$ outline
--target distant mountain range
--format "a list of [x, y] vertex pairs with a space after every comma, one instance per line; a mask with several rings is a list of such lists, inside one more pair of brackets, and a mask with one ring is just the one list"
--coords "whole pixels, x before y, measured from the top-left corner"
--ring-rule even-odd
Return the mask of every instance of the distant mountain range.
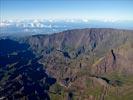
[[60, 32], [66, 30], [84, 28], [110, 28], [127, 29], [133, 29], [133, 21], [121, 21], [109, 20], [105, 20], [101, 21], [97, 20], [79, 19], [67, 19], [65, 20], [21, 20], [15, 20], [17, 21], [11, 20], [4, 20], [0, 22], [0, 36], [8, 36], [12, 35], [21, 36], [29, 35], [42, 34], [48, 34]]

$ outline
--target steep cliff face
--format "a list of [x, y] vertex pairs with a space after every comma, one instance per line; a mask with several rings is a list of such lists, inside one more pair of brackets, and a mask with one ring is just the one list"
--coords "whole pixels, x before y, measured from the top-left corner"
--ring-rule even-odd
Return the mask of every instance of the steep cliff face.
[[[116, 47], [124, 43], [128, 39], [132, 39], [132, 31], [125, 30], [107, 29], [76, 29], [74, 30], [70, 30], [59, 33], [58, 33], [51, 35], [38, 35], [29, 37], [28, 40], [33, 49], [42, 50], [46, 51], [45, 50], [45, 48], [47, 49], [51, 48], [60, 50], [69, 51], [74, 51], [79, 48], [84, 47], [87, 52], [90, 50], [92, 51], [94, 49], [98, 50], [100, 52], [104, 51], [108, 51], [106, 49], [111, 49]], [[99, 49], [103, 47], [105, 50], [101, 49], [101, 51]]]
[[108, 52], [104, 57], [100, 58], [97, 62], [93, 64], [93, 68], [91, 69], [96, 70], [93, 72], [99, 74], [110, 73], [117, 72], [119, 73], [128, 75], [133, 74], [133, 62], [132, 64], [133, 57], [132, 59], [133, 55], [133, 44], [130, 42], [128, 42], [124, 44], [117, 48], [113, 50], [113, 49]]
[[[93, 29], [79, 29], [64, 31], [65, 32], [58, 33], [51, 35], [42, 35], [32, 36], [28, 38], [28, 42], [33, 50], [37, 53], [44, 56], [43, 57], [44, 61], [40, 60], [46, 64], [45, 62], [49, 62], [47, 64], [51, 67], [47, 67], [50, 68], [55, 65], [58, 66], [62, 66], [61, 62], [64, 63], [63, 66], [73, 66], [74, 64], [74, 67], [78, 66], [82, 67], [97, 66], [97, 73], [101, 73], [110, 71], [110, 72], [117, 68], [114, 68], [120, 66], [125, 66], [127, 62], [128, 64], [126, 65], [131, 65], [129, 62], [131, 62], [131, 60], [132, 50], [129, 50], [121, 49], [120, 46], [125, 45], [125, 47], [128, 41], [132, 46], [133, 40], [132, 41], [133, 35], [133, 31], [127, 30], [107, 29], [95, 29], [91, 28]], [[128, 52], [131, 54], [127, 54], [123, 55], [124, 52]], [[128, 59], [123, 56], [130, 56]], [[128, 49], [132, 49], [131, 45]], [[123, 62], [127, 59], [126, 63]], [[52, 62], [54, 63], [56, 64], [52, 64]], [[69, 67], [66, 68], [69, 69]]]
[[[32, 36], [27, 39], [27, 41], [36, 54], [43, 55], [43, 57], [40, 61], [44, 66], [45, 67], [48, 74], [56, 78], [57, 80], [57, 84], [58, 84], [64, 89], [60, 91], [64, 91], [65, 88], [66, 90], [65, 94], [71, 92], [69, 93], [74, 93], [73, 96], [76, 95], [75, 97], [83, 99], [77, 94], [80, 93], [83, 95], [89, 90], [86, 89], [90, 89], [90, 92], [84, 97], [82, 98], [92, 98], [92, 100], [104, 98], [106, 97], [104, 93], [105, 92], [106, 94], [108, 86], [108, 85], [111, 86], [110, 92], [112, 92], [112, 88], [114, 88], [112, 86], [118, 86], [124, 82], [120, 79], [126, 76], [132, 76], [133, 74], [133, 65], [132, 61], [133, 59], [132, 57], [133, 51], [132, 47], [133, 43], [133, 31], [131, 30], [106, 29], [97, 29], [93, 28], [91, 29], [80, 29], [70, 30], [50, 35], [42, 35]], [[97, 89], [98, 88], [98, 97], [90, 93], [97, 92], [92, 90]], [[91, 89], [90, 84], [94, 86]], [[130, 80], [127, 80], [126, 84]], [[99, 84], [101, 86], [96, 86]], [[54, 95], [55, 97], [58, 96]]]

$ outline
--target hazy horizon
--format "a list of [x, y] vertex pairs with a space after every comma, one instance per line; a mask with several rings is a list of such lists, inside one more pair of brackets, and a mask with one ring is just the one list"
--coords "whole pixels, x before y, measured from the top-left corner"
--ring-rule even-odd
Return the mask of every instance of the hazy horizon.
[[133, 0], [0, 0], [0, 34], [2, 35], [17, 34], [21, 35], [19, 33], [28, 35], [39, 34], [49, 34], [63, 31], [72, 29], [91, 28], [105, 28], [126, 29], [133, 29], [133, 8], [132, 3], [133, 5]]
[[133, 20], [133, 15], [132, 13], [133, 9], [133, 5], [132, 7], [133, 1], [131, 0], [53, 0], [29, 0], [0, 0], [1, 9], [0, 12], [1, 14], [0, 19], [3, 20], [22, 20], [27, 19], [25, 20], [38, 19], [61, 19], [79, 19], [98, 20], [107, 20], [112, 21], [121, 20], [119, 21], [128, 20]]

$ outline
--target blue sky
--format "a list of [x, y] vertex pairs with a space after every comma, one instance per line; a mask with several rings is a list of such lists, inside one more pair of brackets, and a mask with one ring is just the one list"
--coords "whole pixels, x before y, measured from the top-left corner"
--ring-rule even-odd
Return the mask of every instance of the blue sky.
[[0, 16], [2, 20], [13, 19], [50, 19], [48, 18], [57, 19], [66, 19], [64, 18], [72, 19], [70, 18], [80, 19], [84, 18], [96, 20], [101, 20], [105, 19], [114, 20], [133, 20], [133, 0], [0, 0]]

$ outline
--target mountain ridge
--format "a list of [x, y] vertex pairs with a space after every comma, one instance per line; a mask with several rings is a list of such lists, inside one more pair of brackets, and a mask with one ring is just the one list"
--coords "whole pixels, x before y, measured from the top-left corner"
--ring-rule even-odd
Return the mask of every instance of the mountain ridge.
[[[83, 29], [79, 29], [69, 30], [49, 35], [37, 35], [29, 36], [24, 38], [16, 39], [19, 42], [24, 43], [29, 45], [28, 50], [31, 50], [37, 59], [39, 56], [37, 63], [41, 64], [48, 75], [56, 79], [56, 83], [50, 85], [48, 92], [51, 99], [56, 100], [60, 99], [65, 100], [69, 98], [79, 100], [99, 100], [103, 99], [110, 100], [109, 98], [112, 98], [115, 100], [121, 100], [123, 97], [126, 100], [130, 100], [133, 88], [132, 84], [133, 66], [132, 59], [133, 61], [133, 30], [124, 30], [108, 28], [87, 28]], [[122, 91], [126, 91], [121, 96], [117, 95]], [[125, 89], [130, 88], [128, 93]], [[31, 67], [27, 67], [32, 69], [33, 65]], [[38, 81], [44, 81], [43, 79], [41, 80]], [[31, 77], [30, 75], [26, 77]]]

